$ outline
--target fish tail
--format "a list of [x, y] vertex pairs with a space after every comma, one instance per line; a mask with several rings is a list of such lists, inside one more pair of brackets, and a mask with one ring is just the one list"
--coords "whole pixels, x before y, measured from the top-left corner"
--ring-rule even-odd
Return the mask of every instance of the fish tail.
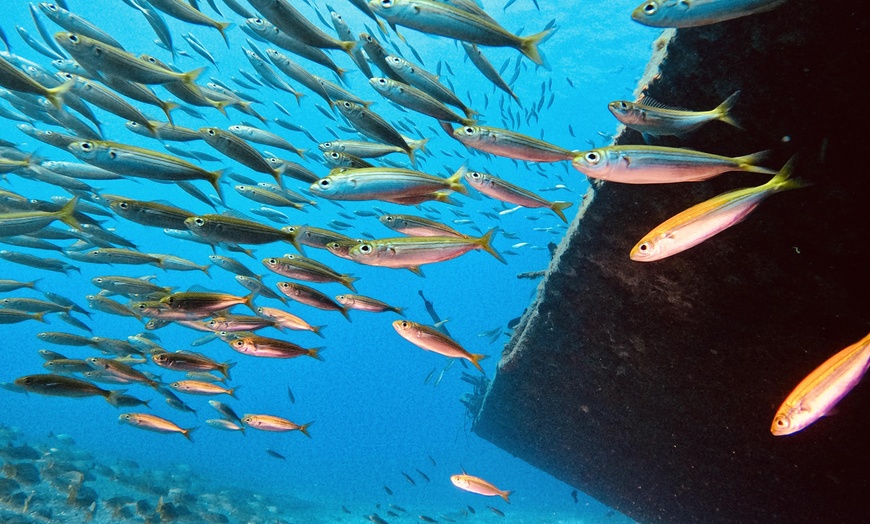
[[308, 149], [307, 148], [299, 149], [297, 148], [295, 152], [303, 159], [307, 158], [306, 157], [305, 155], [308, 151]]
[[39, 321], [47, 324], [49, 323], [48, 321], [44, 319], [44, 315], [48, 312], [42, 311], [44, 312], [39, 312], [32, 314], [32, 318]]
[[431, 138], [424, 138], [414, 142], [413, 150], [414, 149], [418, 150], [416, 151], [425, 152], [426, 150], [426, 146], [430, 139]]
[[58, 212], [57, 218], [66, 224], [80, 231], [83, 229], [81, 225], [74, 215], [76, 206], [80, 197], [76, 196], [61, 208]]
[[510, 503], [509, 497], [512, 493], [512, 490], [505, 490], [499, 492], [499, 496], [505, 500], [509, 505]]
[[462, 182], [467, 171], [467, 167], [464, 163], [453, 175], [446, 180], [450, 187], [448, 187], [452, 190], [462, 194], [467, 195], [468, 191], [466, 187]]
[[488, 355], [480, 354], [471, 354], [469, 359], [474, 366], [482, 373], [485, 373], [479, 362], [484, 359], [488, 358]]
[[219, 182], [225, 170], [219, 170], [217, 171], [209, 172], [210, 175], [208, 179], [217, 193], [221, 203], [225, 203], [224, 198], [223, 192]]
[[62, 84], [53, 88], [47, 90], [46, 97], [57, 110], [61, 109], [63, 105], [63, 98], [65, 93], [69, 92], [71, 88], [75, 85], [77, 81], [74, 77], [66, 81]]
[[210, 271], [211, 266], [210, 264], [208, 265], [199, 266], [199, 269], [204, 273], [210, 278], [211, 278]]
[[175, 102], [169, 101], [162, 101], [161, 108], [165, 114], [169, 123], [174, 126], [174, 122], [171, 113], [173, 110], [177, 109], [181, 106]]
[[478, 115], [479, 117], [480, 113], [466, 106], [465, 105], [462, 109], [467, 119], [475, 120], [476, 122]]
[[345, 286], [349, 288], [350, 290], [355, 292], [356, 290], [353, 284], [355, 281], [359, 280], [359, 277], [355, 277], [347, 275], [344, 275], [341, 279], [341, 283]]
[[794, 178], [791, 178], [794, 164], [798, 156], [792, 156], [789, 160], [771, 180], [765, 185], [771, 188], [775, 192], [779, 192], [808, 186], [810, 183], [806, 181]]
[[[311, 331], [322, 338], [325, 338], [323, 334], [322, 335], [322, 330], [328, 326], [324, 325], [321, 325], [319, 326], [313, 326], [311, 327]], [[320, 360], [322, 360], [322, 358], [314, 357]]]
[[226, 112], [226, 107], [231, 105], [234, 103], [230, 100], [224, 100], [220, 101], [213, 101], [212, 106], [224, 115], [224, 116], [228, 117], [227, 110]]
[[290, 93], [294, 95], [297, 101], [297, 104], [301, 106], [301, 98], [305, 96], [304, 93], [299, 92], [299, 91], [294, 90]]
[[195, 83], [196, 79], [208, 68], [202, 67], [181, 74], [181, 82], [193, 88], [198, 89]]
[[407, 142], [406, 145], [407, 149], [406, 152], [409, 157], [412, 166], [416, 168], [416, 162], [415, 153], [414, 149], [407, 145]]
[[574, 202], [561, 201], [551, 202], [551, 210], [559, 216], [564, 222], [568, 222], [565, 215], [564, 216], [563, 210], [568, 208], [572, 206]]
[[[325, 347], [316, 347], [308, 350], [308, 356], [309, 356], [320, 361], [324, 361], [323, 357], [320, 354], [324, 349], [325, 351]], [[320, 326], [323, 327], [325, 326]]]
[[236, 399], [238, 399], [237, 395], [236, 394], [237, 390], [242, 386], [237, 386], [233, 388], [227, 390], [227, 394]]
[[732, 158], [738, 164], [739, 168], [744, 171], [756, 173], [775, 174], [776, 171], [757, 165], [765, 160], [770, 155], [771, 151], [769, 150], [763, 151], [748, 155]]
[[718, 114], [718, 119], [737, 128], [742, 130], [743, 128], [737, 120], [731, 115], [731, 111], [734, 105], [735, 105], [740, 94], [740, 89], [731, 95], [713, 111]]
[[[337, 67], [336, 66], [335, 72], [336, 74], [343, 83], [345, 78], [345, 72], [346, 74], [348, 70], [343, 68]], [[331, 107], [335, 104], [330, 100], [329, 103]]]
[[228, 48], [229, 48], [229, 43], [227, 35], [226, 30], [234, 24], [227, 22], [216, 22], [215, 27], [219, 32], [223, 38]]
[[481, 237], [477, 239], [476, 243], [483, 249], [489, 253], [502, 263], [507, 264], [506, 260], [504, 259], [502, 255], [495, 250], [491, 244], [492, 238], [499, 228], [498, 227], [494, 227]]
[[244, 297], [244, 301], [243, 303], [251, 309], [255, 314], [257, 313], [257, 309], [254, 303], [253, 304], [253, 299], [258, 295], [254, 292], [252, 292]]
[[350, 316], [350, 309], [346, 307], [341, 307], [339, 310], [343, 315], [349, 322], [353, 322]]
[[405, 316], [404, 309], [406, 308], [398, 307], [393, 307], [389, 309], [399, 315], [404, 317]]
[[193, 428], [182, 429], [181, 434], [191, 442], [193, 442], [192, 435], [191, 437], [192, 432], [199, 428], [197, 427], [191, 427]]
[[119, 402], [119, 397], [126, 393], [127, 389], [120, 389], [118, 390], [113, 390], [107, 391], [107, 394], [105, 396], [107, 402], [111, 405], [117, 408], [120, 407]]
[[226, 362], [219, 365], [218, 369], [224, 376], [227, 380], [231, 379], [229, 371], [238, 363], [234, 362]]
[[521, 43], [519, 49], [522, 53], [538, 65], [544, 65], [544, 61], [538, 49], [538, 45], [550, 37], [556, 29], [555, 27], [527, 37], [520, 38]]
[[308, 429], [314, 422], [314, 421], [301, 425], [299, 428], [300, 431], [309, 438], [311, 438], [311, 436], [309, 432], [308, 433]]
[[340, 45], [341, 49], [345, 51], [349, 55], [353, 58], [353, 51], [357, 44], [357, 41], [341, 41]]

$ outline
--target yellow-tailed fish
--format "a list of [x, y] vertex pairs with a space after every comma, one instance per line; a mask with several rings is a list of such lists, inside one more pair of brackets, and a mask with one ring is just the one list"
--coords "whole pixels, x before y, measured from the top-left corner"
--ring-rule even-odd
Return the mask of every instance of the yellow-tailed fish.
[[475, 120], [459, 116], [440, 101], [416, 87], [389, 78], [375, 77], [369, 79], [370, 85], [384, 97], [400, 105], [419, 113], [427, 115], [441, 121], [453, 122], [468, 126], [474, 124]]
[[531, 208], [548, 208], [558, 215], [567, 224], [567, 218], [562, 211], [574, 204], [572, 202], [560, 201], [550, 202], [529, 191], [490, 174], [471, 171], [464, 174], [467, 182], [481, 192], [493, 198], [509, 203]]
[[48, 88], [39, 83], [34, 80], [15, 65], [2, 56], [0, 56], [0, 86], [4, 87], [10, 90], [44, 97], [59, 110], [63, 105], [63, 95], [71, 89], [75, 82], [73, 81], [68, 81], [54, 88]]
[[471, 238], [467, 235], [463, 234], [448, 226], [439, 222], [423, 217], [409, 215], [395, 214], [388, 214], [379, 217], [380, 222], [388, 228], [403, 234], [410, 236], [452, 236], [462, 238]]
[[453, 130], [452, 136], [466, 146], [496, 155], [514, 159], [538, 162], [555, 162], [574, 159], [577, 153], [529, 136], [505, 129], [483, 126], [463, 126]]
[[412, 63], [403, 58], [389, 54], [385, 59], [387, 66], [398, 75], [408, 84], [420, 89], [436, 99], [446, 104], [452, 105], [462, 110], [468, 119], [478, 114], [463, 103], [455, 93], [439, 82], [439, 77]]
[[768, 182], [760, 186], [741, 189], [725, 193], [689, 208], [661, 224], [640, 240], [631, 250], [630, 257], [634, 261], [647, 262], [659, 260], [676, 254], [699, 244], [718, 233], [742, 221], [765, 199], [773, 194], [791, 189], [803, 187], [805, 183], [790, 179], [793, 161], [791, 160]]
[[292, 330], [299, 330], [310, 331], [323, 338], [321, 331], [325, 326], [313, 326], [301, 318], [288, 312], [276, 308], [264, 307], [259, 307], [257, 313], [262, 316], [275, 322], [276, 326]]
[[350, 248], [349, 255], [352, 260], [367, 265], [396, 268], [418, 269], [420, 265], [448, 260], [459, 256], [472, 250], [479, 249], [484, 250], [500, 261], [506, 263], [504, 259], [491, 245], [491, 240], [498, 228], [493, 228], [481, 237], [474, 237], [464, 238], [452, 236], [404, 237], [379, 239], [361, 242]]
[[255, 296], [253, 293], [243, 297], [230, 294], [217, 292], [199, 291], [194, 286], [193, 291], [172, 293], [159, 301], [171, 309], [181, 311], [188, 313], [209, 312], [215, 312], [224, 310], [236, 305], [244, 304], [256, 312], [256, 309], [252, 301]]
[[334, 200], [390, 200], [427, 196], [439, 191], [447, 190], [467, 194], [467, 190], [462, 183], [465, 167], [461, 168], [449, 178], [443, 178], [412, 170], [397, 168], [374, 167], [349, 170], [322, 178], [311, 185], [310, 190], [314, 195]]
[[0, 308], [0, 324], [10, 324], [17, 323], [29, 320], [37, 320], [41, 322], [48, 323], [48, 321], [44, 319], [44, 315], [48, 313], [44, 311], [35, 313], [7, 308]]
[[235, 393], [238, 387], [228, 389], [214, 383], [195, 380], [183, 380], [170, 383], [170, 387], [180, 392], [196, 395], [212, 396], [213, 395], [226, 394], [231, 396], [237, 398]]
[[237, 338], [228, 342], [231, 348], [240, 353], [257, 357], [287, 359], [305, 355], [322, 361], [323, 359], [320, 353], [324, 348], [320, 347], [314, 348], [303, 348], [297, 345], [287, 341], [254, 335], [249, 335], [241, 338]]
[[370, 312], [381, 312], [392, 311], [404, 317], [403, 308], [392, 306], [384, 302], [367, 296], [351, 294], [343, 294], [335, 297], [336, 301], [346, 307], [346, 308]]
[[363, 105], [348, 100], [336, 99], [335, 105], [346, 119], [362, 134], [374, 140], [401, 148], [410, 158], [412, 165], [416, 164], [414, 150], [396, 129], [380, 116]]
[[191, 217], [185, 220], [186, 227], [198, 235], [215, 242], [224, 242], [235, 245], [246, 244], [263, 244], [280, 241], [294, 244], [294, 237], [289, 233], [273, 227], [246, 218], [233, 212], [225, 214], [210, 214]]
[[274, 168], [256, 149], [241, 138], [232, 133], [213, 127], [199, 128], [199, 133], [208, 144], [225, 155], [253, 170], [272, 176], [280, 186], [281, 182], [280, 171]]
[[359, 278], [337, 272], [331, 268], [315, 260], [298, 255], [287, 254], [283, 257], [274, 257], [264, 258], [262, 262], [266, 268], [277, 274], [299, 280], [322, 283], [331, 282], [340, 283], [355, 292], [354, 282]]
[[801, 381], [795, 389], [791, 392], [777, 411], [770, 429], [772, 434], [776, 436], [789, 435], [802, 430], [826, 414], [846, 395], [857, 385], [870, 366], [870, 333], [864, 338], [840, 351], [827, 360]]
[[205, 15], [200, 11], [189, 4], [181, 0], [148, 0], [149, 4], [174, 18], [190, 23], [205, 26], [212, 27], [218, 30], [228, 46], [229, 46], [228, 40], [225, 31], [231, 24], [227, 22], [219, 22], [212, 19]]
[[577, 153], [572, 163], [577, 170], [590, 177], [613, 182], [636, 184], [672, 183], [702, 181], [730, 171], [741, 171], [755, 173], [774, 174], [775, 171], [756, 165], [766, 157], [769, 152], [765, 151], [741, 157], [726, 157], [688, 149], [654, 146], [627, 145], [604, 147], [586, 152]]
[[79, 379], [52, 374], [30, 375], [16, 379], [14, 383], [26, 391], [43, 395], [79, 398], [94, 396], [100, 396], [117, 408], [117, 399], [126, 390], [105, 390], [89, 382]]
[[422, 349], [440, 354], [448, 357], [465, 359], [472, 363], [479, 371], [484, 372], [479, 362], [489, 356], [481, 354], [473, 354], [464, 349], [460, 344], [442, 332], [433, 327], [406, 320], [396, 320], [392, 324], [397, 333], [405, 339]]
[[787, 0], [648, 0], [636, 8], [631, 15], [632, 19], [641, 24], [653, 27], [671, 27], [680, 28], [700, 26], [769, 11], [783, 4]]
[[141, 413], [127, 413], [119, 415], [119, 423], [125, 423], [141, 429], [162, 433], [179, 433], [192, 442], [191, 434], [196, 428], [189, 428], [185, 429], [168, 420], [153, 415]]
[[292, 6], [288, 0], [249, 0], [252, 6], [280, 30], [308, 45], [316, 48], [339, 49], [351, 54], [356, 42], [347, 42], [341, 41], [325, 33], [312, 23]]
[[741, 127], [731, 114], [731, 110], [737, 101], [740, 91], [736, 91], [716, 108], [708, 111], [692, 111], [667, 107], [660, 104], [648, 98], [638, 102], [622, 101], [615, 101], [608, 104], [608, 109], [619, 121], [628, 127], [646, 135], [659, 136], [680, 135], [689, 133], [712, 121], [718, 120], [739, 128]]
[[247, 426], [264, 431], [275, 432], [284, 432], [298, 430], [310, 438], [310, 435], [307, 430], [309, 426], [314, 422], [299, 425], [287, 419], [271, 415], [259, 414], [245, 414], [242, 418], [242, 422]]
[[205, 372], [214, 370], [218, 371], [227, 379], [231, 378], [229, 372], [236, 362], [227, 362], [221, 363], [211, 359], [204, 355], [187, 351], [178, 351], [172, 353], [166, 352], [162, 352], [151, 355], [151, 360], [157, 365], [166, 369], [183, 371], [200, 372]]
[[96, 370], [103, 370], [110, 374], [118, 377], [130, 382], [136, 382], [143, 383], [155, 388], [159, 386], [158, 383], [141, 372], [135, 369], [131, 366], [115, 360], [104, 358], [90, 357], [86, 359], [87, 364]]
[[329, 311], [338, 311], [350, 321], [350, 317], [346, 308], [338, 304], [325, 294], [317, 290], [307, 286], [293, 282], [278, 282], [277, 285], [279, 291], [288, 297], [296, 301], [310, 306]]
[[80, 197], [75, 197], [59, 210], [54, 212], [38, 211], [28, 211], [5, 213], [0, 213], [0, 237], [10, 237], [18, 235], [27, 235], [43, 229], [53, 222], [59, 220], [81, 232], [82, 226], [74, 216]]
[[466, 491], [487, 496], [498, 496], [502, 498], [510, 504], [509, 496], [512, 492], [508, 490], [502, 490], [485, 480], [468, 474], [463, 471], [463, 474], [453, 475], [450, 478], [451, 482], [457, 487]]
[[172, 182], [195, 180], [208, 180], [222, 199], [222, 188], [218, 182], [221, 175], [221, 171], [211, 172], [176, 157], [155, 151], [110, 141], [81, 141], [69, 144], [68, 151], [81, 160], [104, 169], [129, 176]]
[[445, 3], [431, 0], [370, 0], [368, 4], [376, 14], [384, 17], [394, 29], [397, 24], [430, 34], [438, 35], [487, 46], [516, 48], [539, 66], [544, 62], [538, 50], [538, 44], [547, 38], [555, 29], [551, 28], [527, 37], [520, 37], [509, 32], [489, 18], [485, 18]]
[[59, 32], [54, 35], [55, 41], [63, 47], [83, 67], [93, 74], [119, 77], [126, 80], [143, 84], [164, 84], [174, 82], [180, 82], [189, 86], [195, 87], [194, 81], [206, 68], [200, 68], [184, 73], [179, 73], [168, 70], [140, 58], [126, 51], [83, 35], [67, 32]]
[[182, 230], [186, 229], [184, 222], [187, 218], [194, 217], [195, 213], [167, 204], [156, 202], [140, 201], [121, 196], [104, 194], [103, 196], [109, 203], [110, 208], [119, 216], [126, 219], [143, 225], [155, 227]]

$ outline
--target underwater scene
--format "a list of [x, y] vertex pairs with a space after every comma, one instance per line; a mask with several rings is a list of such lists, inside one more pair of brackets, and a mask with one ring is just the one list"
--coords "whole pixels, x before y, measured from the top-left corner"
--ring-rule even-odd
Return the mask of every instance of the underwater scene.
[[[807, 185], [790, 175], [794, 161], [772, 162], [765, 152], [730, 157], [677, 148], [681, 139], [705, 128], [741, 129], [731, 109], [741, 103], [739, 89], [706, 107], [673, 107], [641, 95], [663, 29], [704, 26], [777, 9], [784, 0], [683, 2], [623, 0], [580, 2], [533, 0], [68, 0], [42, 3], [10, 0], [0, 16], [0, 118], [0, 323], [7, 343], [0, 365], [0, 522], [399, 523], [403, 522], [630, 523], [632, 519], [474, 434], [471, 428], [504, 350], [576, 215], [593, 193], [590, 180], [640, 185], [703, 181], [734, 170], [758, 175], [760, 181], [704, 201], [649, 229], [625, 255], [636, 263], [654, 262], [688, 250], [745, 219], [769, 196]], [[771, 424], [773, 435], [797, 433], [826, 413], [860, 380], [870, 360], [870, 341], [865, 337], [824, 363], [788, 397]], [[613, 147], [615, 136], [628, 127], [642, 145]], [[538, 427], [540, 440], [556, 429]]]

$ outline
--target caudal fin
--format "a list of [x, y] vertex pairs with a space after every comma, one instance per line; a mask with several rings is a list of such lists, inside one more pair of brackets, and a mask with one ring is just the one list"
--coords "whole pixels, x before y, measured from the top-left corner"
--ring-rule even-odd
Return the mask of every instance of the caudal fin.
[[446, 180], [449, 184], [449, 189], [462, 194], [467, 195], [468, 191], [466, 187], [462, 182], [467, 171], [467, 166], [463, 164], [453, 175]]
[[503, 498], [509, 505], [510, 503], [509, 497], [512, 493], [513, 492], [509, 490], [499, 491], [499, 496]]
[[299, 431], [300, 431], [309, 438], [311, 438], [311, 436], [309, 432], [308, 433], [308, 428], [314, 423], [313, 421], [308, 423], [304, 424], [299, 427]]
[[739, 165], [739, 169], [748, 172], [770, 174], [775, 174], [777, 171], [757, 165], [762, 162], [770, 155], [771, 151], [769, 150], [762, 151], [752, 154], [734, 158], [733, 160]]
[[192, 432], [199, 428], [196, 427], [191, 427], [193, 428], [182, 429], [181, 434], [191, 442], [193, 442], [191, 434], [192, 434]]
[[544, 65], [544, 61], [538, 49], [538, 45], [550, 37], [557, 28], [553, 27], [527, 37], [520, 38], [521, 43], [519, 49], [521, 52], [538, 65]]
[[[307, 354], [311, 357], [321, 361], [324, 361], [323, 357], [319, 354], [326, 348], [322, 347], [315, 347], [317, 348], [313, 348], [309, 349]], [[317, 333], [320, 334], [318, 329]], [[322, 325], [321, 328], [323, 327]]]
[[498, 227], [494, 227], [481, 237], [477, 239], [476, 243], [483, 249], [489, 253], [502, 263], [507, 264], [506, 260], [503, 257], [500, 253], [495, 250], [491, 244], [492, 238], [499, 228]]
[[469, 359], [474, 366], [482, 373], [485, 373], [483, 369], [480, 365], [479, 362], [484, 359], [488, 358], [488, 355], [480, 354], [471, 354]]
[[574, 202], [561, 201], [551, 202], [551, 210], [559, 216], [564, 222], [568, 222], [566, 217], [563, 212], [563, 210], [568, 208], [572, 206]]
[[80, 197], [76, 196], [60, 209], [57, 213], [57, 219], [74, 228], [77, 230], [81, 231], [82, 227], [78, 220], [74, 216], [76, 206]]
[[731, 95], [721, 104], [714, 110], [718, 115], [719, 120], [742, 130], [743, 128], [740, 124], [731, 114], [731, 110], [736, 103], [741, 92], [738, 90]]
[[77, 80], [74, 78], [70, 78], [62, 84], [53, 88], [46, 90], [46, 97], [56, 109], [61, 109], [63, 105], [63, 96], [76, 84]]

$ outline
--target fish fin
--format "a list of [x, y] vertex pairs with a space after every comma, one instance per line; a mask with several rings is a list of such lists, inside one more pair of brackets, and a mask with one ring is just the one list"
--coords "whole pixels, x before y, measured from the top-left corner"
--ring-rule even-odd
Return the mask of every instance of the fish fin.
[[253, 302], [253, 299], [257, 297], [257, 293], [253, 292], [244, 297], [244, 304], [250, 308], [256, 315], [257, 313], [257, 308]]
[[201, 67], [181, 74], [182, 80], [181, 78], [181, 82], [193, 88], [198, 89], [198, 87], [195, 83], [196, 79], [204, 72], [206, 71], [207, 67]]
[[572, 206], [574, 202], [561, 201], [551, 202], [551, 207], [552, 211], [558, 215], [564, 222], [568, 222], [565, 215], [564, 216], [563, 210], [568, 208]]
[[457, 139], [454, 135], [454, 129], [450, 123], [448, 122], [442, 121], [438, 121], [438, 122], [440, 126], [448, 136], [454, 139]]
[[763, 151], [748, 155], [733, 158], [734, 161], [739, 164], [739, 168], [744, 171], [756, 173], [775, 174], [778, 172], [758, 165], [770, 155], [771, 151], [769, 150]]
[[119, 407], [119, 397], [126, 393], [127, 389], [121, 389], [117, 390], [113, 390], [109, 391], [107, 396], [105, 397], [107, 402], [111, 405], [117, 408]]
[[713, 111], [719, 114], [718, 119], [737, 128], [742, 130], [743, 128], [740, 124], [731, 114], [731, 110], [736, 103], [740, 94], [740, 90], [736, 91]]
[[341, 49], [346, 52], [349, 56], [353, 57], [353, 52], [358, 42], [354, 40], [352, 41], [341, 41], [340, 46]]
[[355, 277], [347, 275], [342, 275], [341, 283], [350, 289], [350, 290], [355, 292], [356, 290], [353, 284], [355, 281], [359, 280], [359, 277]]
[[192, 432], [198, 429], [198, 427], [191, 427], [193, 428], [182, 429], [181, 433], [191, 442], [193, 442], [192, 435], [191, 437]]
[[215, 171], [209, 172], [210, 176], [208, 180], [210, 182], [217, 193], [221, 203], [225, 205], [225, 202], [223, 192], [219, 182], [226, 169]]
[[453, 175], [446, 180], [448, 183], [450, 189], [459, 193], [466, 195], [468, 195], [468, 191], [466, 187], [462, 182], [467, 171], [467, 165], [463, 164]]
[[320, 361], [324, 361], [324, 359], [320, 354], [324, 349], [325, 351], [325, 347], [315, 347], [317, 348], [313, 348], [309, 349], [307, 354], [311, 357]]
[[236, 394], [237, 390], [242, 386], [237, 386], [233, 388], [227, 390], [227, 394], [236, 399], [238, 399], [237, 395]]
[[410, 266], [406, 268], [413, 273], [421, 277], [425, 277], [420, 267], [418, 266]]
[[479, 362], [484, 359], [488, 358], [488, 355], [480, 354], [470, 354], [470, 361], [481, 373], [485, 373], [483, 369], [480, 365]]
[[311, 436], [308, 431], [308, 428], [315, 422], [313, 421], [308, 423], [307, 423], [300, 426], [299, 429], [301, 432], [309, 438], [311, 438]]
[[44, 319], [44, 315], [48, 312], [42, 311], [44, 312], [39, 312], [32, 314], [32, 318], [39, 321], [48, 324], [50, 323], [48, 321]]
[[431, 138], [423, 138], [414, 142], [415, 145], [414, 149], [421, 152], [426, 152], [426, 146], [430, 139]]
[[521, 38], [521, 44], [519, 50], [530, 59], [538, 65], [543, 65], [545, 63], [538, 50], [538, 45], [548, 39], [554, 33], [557, 28], [554, 27], [530, 36]]
[[170, 125], [174, 125], [173, 119], [170, 112], [182, 106], [174, 102], [170, 101], [163, 101], [160, 107], [163, 111]]
[[70, 78], [62, 84], [53, 88], [47, 90], [46, 97], [56, 109], [60, 110], [63, 106], [63, 97], [65, 93], [69, 92], [72, 87], [76, 84], [77, 80], [74, 78]]
[[76, 206], [80, 198], [81, 197], [76, 196], [65, 205], [58, 211], [58, 219], [77, 230], [82, 231], [82, 227], [78, 220], [74, 216]]
[[325, 338], [321, 331], [328, 326], [324, 325], [321, 325], [319, 326], [312, 326], [312, 327], [311, 331], [316, 334], [322, 338]]
[[238, 363], [234, 362], [226, 362], [219, 365], [219, 371], [225, 376], [227, 380], [230, 380], [230, 375], [229, 371]]
[[352, 320], [350, 316], [350, 309], [346, 307], [342, 307], [341, 306], [340, 311], [346, 319], [350, 322], [352, 322]]
[[200, 266], [199, 269], [205, 273], [210, 279], [211, 277], [210, 272], [210, 268], [213, 266], [210, 264], [208, 265]]
[[223, 38], [227, 47], [229, 48], [229, 43], [228, 38], [226, 34], [227, 29], [234, 25], [233, 23], [225, 22], [216, 22], [216, 28], [219, 32]]
[[805, 187], [812, 184], [809, 182], [791, 177], [793, 167], [797, 159], [797, 154], [790, 159], [771, 180], [765, 185], [772, 188], [774, 192], [778, 192]]
[[405, 316], [404, 309], [406, 308], [398, 307], [393, 307], [389, 309], [394, 312], [403, 317]]
[[509, 505], [510, 503], [509, 497], [512, 493], [512, 490], [505, 490], [499, 492], [499, 496], [505, 500]]
[[494, 227], [481, 237], [478, 238], [476, 242], [483, 249], [495, 257], [496, 259], [505, 264], [507, 263], [503, 256], [495, 250], [491, 244], [491, 240], [494, 235], [499, 229], [498, 227]]

